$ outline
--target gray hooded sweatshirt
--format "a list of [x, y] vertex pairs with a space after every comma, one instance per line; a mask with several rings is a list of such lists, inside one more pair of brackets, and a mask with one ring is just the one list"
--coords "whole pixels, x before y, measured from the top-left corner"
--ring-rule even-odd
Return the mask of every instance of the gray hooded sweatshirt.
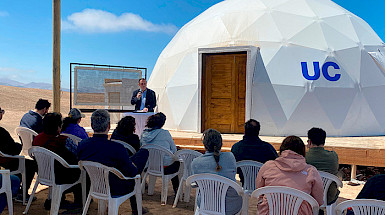
[[[140, 140], [141, 147], [142, 146], [149, 144], [160, 146], [168, 150], [174, 154], [177, 150], [176, 146], [173, 140], [171, 135], [168, 130], [160, 129], [145, 129], [142, 134]], [[171, 165], [173, 163], [173, 159], [169, 156], [165, 156], [164, 161], [164, 165], [167, 166]]]

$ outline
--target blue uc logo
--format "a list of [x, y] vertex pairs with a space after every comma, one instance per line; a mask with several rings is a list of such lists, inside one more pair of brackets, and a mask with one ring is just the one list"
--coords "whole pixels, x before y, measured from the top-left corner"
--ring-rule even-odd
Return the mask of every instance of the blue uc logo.
[[[315, 80], [319, 79], [321, 74], [319, 62], [313, 62], [314, 71], [314, 75], [309, 75], [308, 69], [307, 62], [301, 62], [302, 71], [303, 77], [307, 79], [308, 80]], [[322, 73], [325, 78], [330, 81], [337, 81], [340, 79], [341, 75], [341, 74], [336, 73], [334, 76], [330, 76], [328, 72], [329, 67], [332, 67], [337, 70], [337, 69], [341, 69], [340, 68], [336, 63], [332, 62], [325, 62], [322, 66]]]

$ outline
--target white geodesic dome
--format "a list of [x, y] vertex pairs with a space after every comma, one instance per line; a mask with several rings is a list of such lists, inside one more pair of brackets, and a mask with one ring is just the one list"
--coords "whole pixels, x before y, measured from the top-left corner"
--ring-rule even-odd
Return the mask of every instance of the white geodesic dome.
[[278, 136], [291, 135], [305, 135], [308, 129], [315, 126], [324, 128], [330, 136], [356, 136], [383, 135], [385, 131], [385, 69], [384, 61], [385, 45], [368, 24], [360, 18], [329, 0], [226, 0], [213, 6], [185, 25], [176, 35], [160, 55], [149, 80], [149, 88], [154, 89], [158, 97], [158, 110], [167, 114], [166, 128], [170, 129], [200, 132], [201, 120], [200, 110], [201, 100], [199, 51], [203, 48], [216, 49], [223, 47], [257, 47], [258, 51], [250, 52], [248, 57], [255, 58], [247, 68], [252, 68], [252, 76], [247, 76], [251, 84], [248, 88], [249, 101], [246, 101], [246, 119], [253, 118], [261, 122], [261, 134]]

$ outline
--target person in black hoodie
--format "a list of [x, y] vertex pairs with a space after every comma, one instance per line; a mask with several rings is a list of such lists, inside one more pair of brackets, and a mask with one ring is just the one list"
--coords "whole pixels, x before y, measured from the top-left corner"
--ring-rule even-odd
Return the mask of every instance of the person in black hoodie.
[[[251, 119], [246, 122], [244, 126], [245, 130], [245, 133], [242, 140], [236, 143], [232, 147], [231, 152], [234, 154], [236, 161], [248, 160], [252, 160], [264, 163], [269, 160], [275, 160], [278, 156], [278, 155], [275, 149], [272, 145], [268, 143], [263, 141], [259, 138], [260, 124], [259, 122], [253, 119]], [[243, 177], [242, 172], [238, 168], [237, 173], [239, 174], [242, 185], [243, 183]]]
[[[0, 151], [5, 154], [10, 155], [19, 155], [22, 149], [22, 144], [15, 142], [7, 130], [0, 126], [0, 138], [1, 142], [0, 147]], [[37, 168], [36, 161], [25, 159], [26, 171], [26, 193], [30, 186]], [[10, 171], [14, 171], [18, 169], [19, 165], [18, 159], [0, 157], [0, 166], [4, 167], [5, 169], [9, 169]], [[21, 187], [16, 198], [16, 201], [21, 202], [22, 200], [22, 190]], [[5, 110], [0, 108], [0, 121], [5, 113]], [[21, 174], [18, 174], [20, 181], [22, 180]]]

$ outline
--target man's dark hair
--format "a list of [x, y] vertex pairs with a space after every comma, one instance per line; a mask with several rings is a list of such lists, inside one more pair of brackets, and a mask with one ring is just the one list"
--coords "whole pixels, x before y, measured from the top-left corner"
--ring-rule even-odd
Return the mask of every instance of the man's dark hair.
[[305, 146], [301, 138], [300, 138], [296, 136], [287, 136], [283, 141], [280, 147], [280, 155], [283, 151], [287, 150], [291, 150], [305, 157]]
[[49, 108], [51, 105], [51, 103], [44, 99], [39, 99], [36, 104], [35, 107], [36, 110], [41, 110], [45, 108]]
[[260, 123], [257, 121], [253, 119], [251, 119], [247, 121], [244, 125], [245, 132], [245, 136], [257, 136], [259, 135], [260, 127]]
[[116, 129], [119, 134], [125, 136], [127, 136], [134, 133], [135, 131], [135, 124], [136, 126], [135, 118], [131, 116], [124, 116], [118, 123]]
[[58, 130], [59, 126], [61, 129], [62, 125], [62, 117], [61, 113], [54, 112], [52, 113], [47, 113], [43, 119], [43, 132], [47, 134], [53, 135], [57, 135], [58, 134]]
[[138, 81], [139, 84], [141, 80], [148, 81], [144, 78], [140, 78]]
[[146, 127], [151, 128], [158, 129], [162, 128], [165, 123], [166, 119], [166, 116], [161, 112], [158, 113], [151, 116], [147, 119]]
[[312, 143], [313, 144], [318, 146], [323, 145], [325, 144], [326, 134], [326, 133], [323, 129], [314, 127], [308, 131], [308, 139], [310, 139]]

